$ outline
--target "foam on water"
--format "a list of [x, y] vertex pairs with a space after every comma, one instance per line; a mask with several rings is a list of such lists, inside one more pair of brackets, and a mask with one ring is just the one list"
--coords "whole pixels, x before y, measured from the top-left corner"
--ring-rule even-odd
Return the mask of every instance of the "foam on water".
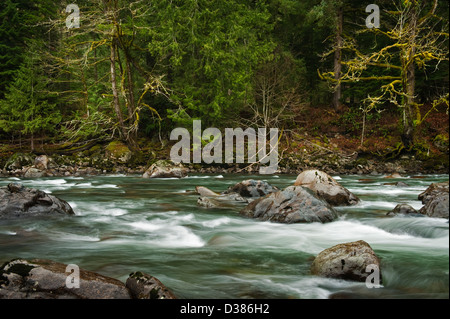
[[[76, 213], [76, 217], [64, 218], [38, 219], [0, 223], [0, 245], [4, 258], [23, 256], [45, 257], [86, 262], [90, 266], [105, 269], [107, 275], [121, 277], [124, 269], [143, 269], [161, 275], [170, 286], [174, 285], [182, 295], [204, 298], [229, 297], [233, 298], [266, 296], [278, 298], [327, 298], [331, 293], [341, 290], [352, 290], [355, 283], [311, 276], [308, 271], [311, 259], [320, 252], [337, 244], [362, 240], [367, 241], [382, 260], [388, 284], [400, 275], [397, 285], [407, 287], [402, 296], [407, 297], [418, 285], [432, 294], [437, 289], [448, 293], [448, 284], [442, 289], [433, 285], [429, 290], [423, 282], [435, 283], [429, 274], [416, 272], [431, 267], [439, 273], [437, 280], [448, 279], [449, 229], [447, 220], [424, 217], [386, 217], [386, 213], [400, 203], [407, 203], [417, 209], [423, 207], [417, 196], [433, 181], [444, 180], [446, 176], [430, 177], [426, 180], [411, 180], [409, 188], [383, 185], [384, 179], [373, 177], [376, 182], [367, 184], [358, 182], [361, 176], [335, 176], [340, 183], [359, 196], [362, 201], [356, 206], [336, 208], [342, 214], [338, 220], [325, 224], [281, 224], [244, 218], [238, 214], [239, 208], [226, 210], [200, 209], [196, 206], [197, 196], [179, 193], [197, 186], [198, 177], [203, 179], [205, 186], [221, 189], [248, 178], [248, 175], [227, 177], [218, 185], [220, 176], [196, 176], [187, 179], [163, 182], [163, 187], [158, 181], [146, 182], [139, 177], [112, 176], [23, 180], [25, 186], [50, 191], [69, 202]], [[283, 188], [293, 184], [295, 176], [266, 177], [268, 181], [276, 181], [278, 187]], [[119, 273], [107, 273], [113, 267], [120, 268]], [[419, 279], [407, 281], [410, 274]]]
[[101, 238], [94, 236], [82, 235], [70, 233], [56, 232], [50, 234], [53, 240], [58, 240], [66, 242], [74, 242], [72, 243], [81, 242], [99, 242]]
[[[360, 240], [364, 240], [375, 247], [388, 247], [392, 250], [413, 249], [426, 249], [429, 247], [444, 249], [449, 247], [448, 240], [448, 228], [441, 231], [441, 237], [433, 238], [425, 238], [419, 234], [412, 231], [401, 231], [403, 226], [399, 226], [400, 231], [393, 231], [387, 227], [383, 228], [376, 225], [366, 224], [358, 220], [339, 220], [331, 223], [323, 224], [318, 223], [304, 224], [295, 224], [289, 225], [266, 222], [232, 224], [231, 226], [223, 225], [223, 230], [238, 237], [241, 241], [252, 247], [264, 247], [274, 249], [289, 249], [301, 251], [310, 254], [316, 254], [325, 249], [340, 243], [351, 242]], [[237, 243], [232, 241], [231, 246]]]
[[227, 217], [221, 217], [223, 218], [219, 218], [212, 220], [210, 220], [202, 222], [201, 223], [202, 226], [210, 228], [216, 228], [216, 227], [228, 224], [231, 222], [231, 219]]

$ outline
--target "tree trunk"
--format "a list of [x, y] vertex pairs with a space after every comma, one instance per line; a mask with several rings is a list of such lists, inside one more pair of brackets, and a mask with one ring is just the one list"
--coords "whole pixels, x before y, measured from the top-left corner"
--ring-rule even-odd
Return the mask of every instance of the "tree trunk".
[[130, 62], [128, 58], [128, 56], [125, 57], [126, 61], [126, 68], [128, 99], [128, 113], [129, 117], [130, 125], [132, 129], [130, 133], [131, 137], [134, 141], [137, 139], [137, 133], [138, 129], [136, 120], [136, 109], [134, 93], [134, 87], [133, 82]]
[[336, 83], [333, 98], [333, 105], [335, 110], [337, 111], [340, 105], [340, 101], [342, 96], [342, 89], [340, 81], [341, 77], [342, 67], [342, 49], [343, 41], [342, 37], [343, 29], [343, 9], [341, 6], [338, 10], [337, 17], [336, 41], [334, 61], [334, 72]]
[[404, 113], [405, 111], [404, 122], [404, 128], [402, 138], [403, 145], [406, 149], [410, 149], [414, 145], [414, 140], [416, 113], [417, 106], [415, 102], [415, 67], [414, 58], [416, 51], [416, 47], [417, 19], [417, 14], [415, 6], [415, 2], [412, 6], [410, 14], [409, 33], [409, 49], [405, 66], [405, 74], [404, 76], [406, 81], [404, 88], [406, 95]]
[[114, 110], [116, 114], [119, 124], [119, 133], [121, 136], [121, 138], [126, 138], [126, 135], [122, 113], [120, 106], [119, 96], [118, 93], [116, 81], [116, 45], [114, 37], [111, 44], [111, 55], [110, 59], [111, 67], [110, 65], [111, 79], [111, 85], [113, 96], [113, 102]]

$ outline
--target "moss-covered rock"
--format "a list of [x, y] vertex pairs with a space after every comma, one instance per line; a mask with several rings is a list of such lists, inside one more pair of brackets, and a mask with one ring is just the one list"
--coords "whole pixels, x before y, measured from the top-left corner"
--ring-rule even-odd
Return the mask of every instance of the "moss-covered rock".
[[449, 152], [449, 137], [448, 135], [440, 134], [438, 135], [437, 135], [433, 141], [433, 145], [442, 152]]
[[114, 161], [117, 161], [121, 163], [126, 163], [130, 160], [132, 156], [132, 152], [130, 150], [127, 145], [120, 141], [114, 141], [110, 143], [106, 147], [105, 151], [106, 157]]
[[33, 154], [27, 153], [15, 153], [7, 160], [5, 164], [4, 169], [9, 170], [20, 169], [25, 166], [29, 166], [33, 165], [35, 157]]

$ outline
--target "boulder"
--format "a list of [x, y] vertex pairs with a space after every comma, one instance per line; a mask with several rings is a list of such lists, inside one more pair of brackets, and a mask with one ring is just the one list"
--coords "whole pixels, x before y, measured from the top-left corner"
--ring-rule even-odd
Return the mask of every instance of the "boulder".
[[129, 277], [126, 282], [126, 286], [130, 292], [133, 299], [177, 299], [175, 295], [156, 278], [147, 274], [140, 272], [133, 272]]
[[130, 150], [127, 145], [120, 141], [112, 141], [106, 146], [105, 153], [106, 158], [107, 158], [111, 161], [116, 161], [120, 163], [128, 163], [132, 157], [133, 153]]
[[74, 215], [73, 210], [67, 202], [56, 197], [39, 190], [27, 188], [19, 183], [11, 183], [5, 187], [0, 187], [0, 219], [7, 219], [28, 217], [41, 216], [51, 216]]
[[315, 170], [308, 170], [299, 174], [295, 182], [294, 186], [303, 186], [308, 188], [315, 192], [319, 196], [323, 198], [330, 204], [334, 206], [346, 206], [355, 205], [359, 203], [359, 198], [341, 185], [329, 175], [321, 171]]
[[[130, 299], [131, 295], [129, 291], [121, 281], [88, 271], [79, 269], [79, 286], [76, 286], [71, 280], [75, 274], [68, 265], [49, 260], [36, 259], [32, 260], [17, 259], [6, 263], [0, 268], [0, 299]], [[66, 281], [71, 281], [69, 286]]]
[[8, 171], [18, 169], [22, 169], [22, 167], [27, 166], [31, 166], [34, 162], [32, 154], [16, 153], [15, 153], [7, 160], [4, 166], [4, 169]]
[[223, 193], [225, 194], [236, 193], [243, 197], [257, 198], [262, 197], [274, 192], [279, 191], [278, 188], [271, 185], [265, 181], [256, 180], [250, 179], [252, 180], [246, 180], [236, 184], [228, 188], [229, 189]]
[[384, 178], [389, 179], [393, 179], [402, 178], [402, 177], [399, 173], [395, 172], [396, 173], [393, 173], [390, 175], [384, 177]]
[[317, 222], [324, 223], [333, 221], [338, 217], [338, 213], [324, 200], [318, 197], [314, 192], [307, 188], [298, 186], [291, 186], [282, 191], [271, 193], [261, 198], [255, 200], [246, 206], [240, 213], [241, 215], [252, 218], [268, 221], [284, 223], [306, 223]]
[[399, 214], [402, 215], [420, 215], [420, 213], [415, 209], [411, 206], [407, 204], [398, 204], [393, 210], [387, 213], [388, 216], [395, 216]]
[[220, 194], [213, 191], [205, 187], [201, 186], [196, 186], [195, 190], [197, 194], [198, 194], [203, 197], [215, 197], [220, 196]]
[[31, 168], [27, 168], [23, 176], [26, 178], [39, 178], [44, 176], [46, 172], [34, 167], [29, 167]]
[[38, 259], [27, 260], [23, 259], [15, 259], [3, 264], [0, 268], [0, 299], [176, 299], [175, 295], [156, 278], [141, 272], [134, 272], [130, 275], [125, 284], [119, 280], [79, 268], [75, 265], [68, 265], [50, 260]]
[[418, 199], [425, 205], [426, 204], [436, 196], [442, 194], [447, 193], [448, 195], [449, 191], [449, 181], [445, 182], [439, 183], [434, 183], [429, 186], [425, 191], [418, 195]]
[[444, 193], [435, 196], [422, 207], [419, 211], [421, 213], [430, 217], [437, 218], [445, 218], [449, 219], [449, 195], [448, 193], [444, 194]]
[[449, 218], [449, 181], [442, 183], [435, 183], [431, 184], [429, 188], [418, 196], [419, 200], [421, 200], [424, 205], [419, 211], [421, 213], [430, 217], [437, 218]]
[[229, 208], [233, 207], [237, 204], [247, 204], [256, 199], [279, 190], [278, 188], [271, 185], [265, 181], [251, 180], [246, 180], [229, 187], [226, 191], [219, 193], [213, 191], [205, 187], [201, 186], [196, 186], [196, 193], [200, 195], [200, 197], [197, 202], [198, 206], [209, 208]]
[[39, 170], [44, 171], [48, 169], [49, 159], [46, 155], [39, 155], [41, 156], [37, 156], [34, 161], [34, 167]]
[[371, 273], [371, 272], [366, 271], [368, 266], [374, 265], [380, 269], [380, 261], [368, 243], [361, 240], [361, 241], [339, 244], [330, 248], [326, 249], [318, 254], [311, 265], [311, 273], [318, 276], [332, 278], [364, 282]]
[[181, 164], [176, 164], [169, 160], [160, 160], [155, 163], [149, 167], [143, 175], [143, 178], [182, 178], [187, 176], [188, 170]]

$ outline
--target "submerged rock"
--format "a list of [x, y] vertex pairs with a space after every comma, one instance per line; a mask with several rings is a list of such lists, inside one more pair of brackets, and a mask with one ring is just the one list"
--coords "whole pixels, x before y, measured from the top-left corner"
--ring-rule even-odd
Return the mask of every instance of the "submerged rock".
[[321, 171], [315, 170], [307, 170], [298, 175], [294, 186], [303, 186], [308, 188], [315, 192], [318, 196], [323, 198], [330, 204], [334, 206], [346, 206], [355, 205], [359, 203], [359, 198], [341, 185], [329, 175]]
[[403, 187], [409, 187], [409, 185], [407, 183], [399, 181], [399, 182], [388, 183], [384, 183], [384, 185], [390, 186]]
[[394, 172], [396, 173], [393, 173], [390, 175], [384, 177], [384, 178], [389, 179], [393, 179], [402, 178], [402, 177], [398, 172]]
[[73, 209], [71, 207], [67, 202], [63, 200], [39, 190], [27, 188], [19, 183], [11, 183], [5, 187], [0, 187], [0, 219], [21, 218], [26, 217], [43, 216], [74, 215]]
[[404, 215], [420, 215], [420, 213], [415, 209], [411, 206], [407, 204], [398, 204], [393, 210], [387, 213], [388, 216], [394, 216], [399, 214]]
[[202, 196], [198, 198], [197, 203], [198, 206], [206, 208], [234, 208], [233, 202], [235, 205], [236, 203], [232, 201], [234, 200], [227, 197], [221, 196], [208, 197], [206, 196]]
[[148, 168], [143, 175], [143, 178], [182, 178], [187, 176], [188, 170], [181, 164], [176, 164], [169, 160], [160, 160], [155, 163]]
[[[339, 244], [330, 248], [326, 249], [318, 254], [311, 265], [311, 274], [324, 277], [348, 280], [364, 282], [371, 273], [372, 272], [366, 270], [368, 266], [375, 266], [380, 271], [380, 261], [368, 243], [361, 240], [361, 241]], [[381, 282], [381, 271], [380, 273], [380, 284]]]
[[338, 217], [338, 213], [324, 200], [318, 197], [314, 192], [307, 188], [298, 186], [291, 186], [282, 191], [275, 192], [258, 199], [252, 202], [243, 209], [240, 214], [247, 217], [268, 221], [284, 223], [306, 223], [317, 222], [324, 223], [333, 221]]
[[418, 196], [418, 199], [421, 200], [424, 205], [419, 212], [430, 217], [439, 218], [449, 218], [449, 181], [442, 183], [435, 183], [431, 184], [429, 188]]
[[177, 299], [175, 295], [156, 278], [147, 274], [140, 272], [133, 272], [129, 277], [126, 282], [126, 286], [129, 290], [133, 299]]

